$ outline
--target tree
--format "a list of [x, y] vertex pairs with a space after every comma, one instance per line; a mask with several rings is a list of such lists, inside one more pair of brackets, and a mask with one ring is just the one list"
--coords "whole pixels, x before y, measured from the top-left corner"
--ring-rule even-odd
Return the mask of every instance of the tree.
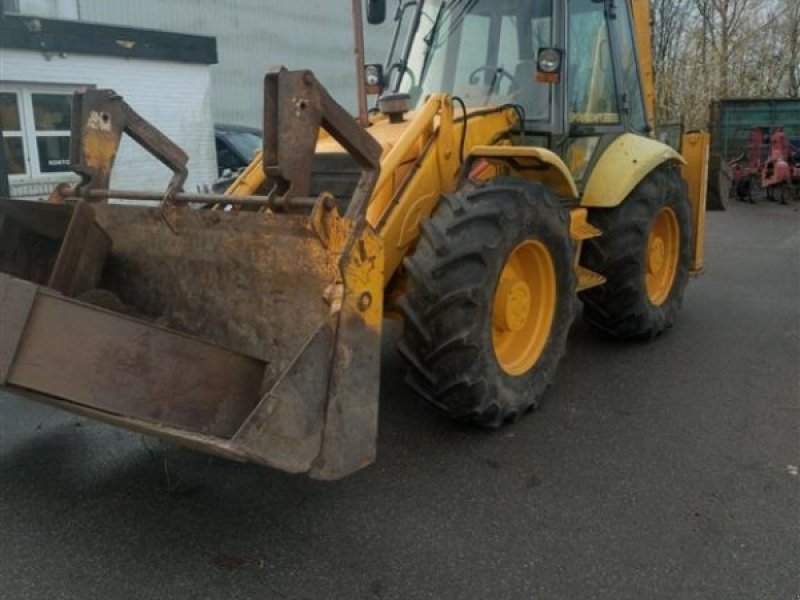
[[684, 49], [688, 24], [687, 14], [691, 6], [691, 0], [652, 0], [653, 34], [653, 49], [654, 75], [657, 88], [659, 92], [656, 96], [656, 109], [657, 119], [661, 121], [673, 120], [675, 114], [679, 109], [679, 100], [677, 94], [677, 81], [680, 77], [683, 67]]
[[651, 0], [653, 19], [653, 45], [654, 71], [656, 79], [657, 117], [660, 122], [673, 121], [684, 118], [688, 127], [703, 127], [707, 122], [707, 107], [711, 101], [724, 98], [800, 96], [800, 2], [796, 0]]
[[785, 0], [786, 8], [784, 15], [785, 60], [787, 79], [787, 95], [796, 98], [800, 97], [800, 3], [795, 0]]

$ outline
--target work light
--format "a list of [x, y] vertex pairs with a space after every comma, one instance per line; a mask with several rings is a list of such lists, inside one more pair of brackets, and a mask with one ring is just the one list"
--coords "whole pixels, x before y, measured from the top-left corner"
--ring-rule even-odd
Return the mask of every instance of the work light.
[[539, 51], [538, 58], [538, 70], [544, 73], [556, 73], [560, 71], [561, 63], [561, 51], [555, 48], [544, 48]]
[[562, 51], [556, 48], [541, 48], [538, 53], [537, 66], [536, 81], [541, 83], [556, 84], [560, 83], [560, 74], [562, 59]]

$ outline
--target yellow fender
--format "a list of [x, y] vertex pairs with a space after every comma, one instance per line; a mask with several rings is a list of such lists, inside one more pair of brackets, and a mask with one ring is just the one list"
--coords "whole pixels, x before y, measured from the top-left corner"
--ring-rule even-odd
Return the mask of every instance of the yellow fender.
[[591, 207], [612, 208], [618, 206], [648, 174], [661, 164], [670, 161], [686, 164], [684, 158], [672, 148], [660, 142], [638, 135], [628, 133], [617, 138], [605, 151], [598, 161], [591, 174], [584, 190], [580, 206]]
[[503, 164], [513, 170], [519, 177], [539, 182], [551, 188], [563, 197], [574, 198], [578, 197], [577, 187], [568, 168], [561, 158], [553, 152], [544, 148], [536, 147], [504, 146], [498, 145], [492, 146], [481, 145], [473, 147], [470, 153], [470, 159], [482, 158], [491, 164]]

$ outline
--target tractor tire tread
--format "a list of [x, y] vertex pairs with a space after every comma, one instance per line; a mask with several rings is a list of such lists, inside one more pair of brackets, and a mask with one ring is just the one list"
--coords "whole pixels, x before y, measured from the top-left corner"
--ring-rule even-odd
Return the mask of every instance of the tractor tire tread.
[[[534, 408], [550, 382], [566, 347], [566, 337], [575, 315], [575, 273], [573, 268], [574, 246], [568, 235], [569, 214], [556, 195], [542, 185], [505, 178], [467, 188], [443, 196], [433, 215], [423, 222], [421, 236], [414, 253], [405, 260], [408, 279], [407, 293], [398, 305], [407, 323], [398, 349], [408, 365], [407, 383], [429, 404], [451, 418], [493, 428], [514, 421]], [[512, 377], [504, 373], [497, 362], [491, 338], [491, 317], [496, 281], [508, 255], [529, 233], [531, 226], [545, 241], [555, 263], [559, 291], [553, 328], [545, 349], [533, 372], [522, 377]]]
[[[596, 209], [589, 214], [591, 222], [603, 231], [603, 236], [587, 241], [583, 256], [583, 265], [607, 278], [606, 284], [580, 293], [584, 305], [583, 318], [589, 326], [618, 339], [647, 340], [657, 337], [673, 326], [683, 301], [683, 295], [689, 277], [691, 226], [687, 189], [677, 169], [671, 165], [662, 165], [646, 177], [620, 206], [612, 209]], [[680, 231], [678, 268], [669, 296], [661, 306], [655, 306], [649, 301], [645, 286], [646, 253], [650, 224], [657, 211], [668, 205], [676, 215]]]

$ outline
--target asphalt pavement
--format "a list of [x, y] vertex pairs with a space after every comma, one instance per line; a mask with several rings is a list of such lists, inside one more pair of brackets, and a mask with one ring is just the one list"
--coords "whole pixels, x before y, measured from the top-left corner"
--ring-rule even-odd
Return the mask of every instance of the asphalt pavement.
[[329, 484], [165, 447], [154, 441], [7, 395], [0, 395], [0, 599], [298, 599], [797, 600], [800, 585], [800, 206], [732, 204], [726, 213], [709, 213], [706, 275], [690, 283], [679, 324], [667, 335], [649, 344], [621, 344], [599, 337], [578, 322], [571, 335], [567, 356], [541, 409], [512, 427], [492, 433], [452, 424], [425, 409], [402, 382], [402, 365], [393, 348], [398, 330], [390, 325], [384, 350], [378, 463], [350, 478]]

